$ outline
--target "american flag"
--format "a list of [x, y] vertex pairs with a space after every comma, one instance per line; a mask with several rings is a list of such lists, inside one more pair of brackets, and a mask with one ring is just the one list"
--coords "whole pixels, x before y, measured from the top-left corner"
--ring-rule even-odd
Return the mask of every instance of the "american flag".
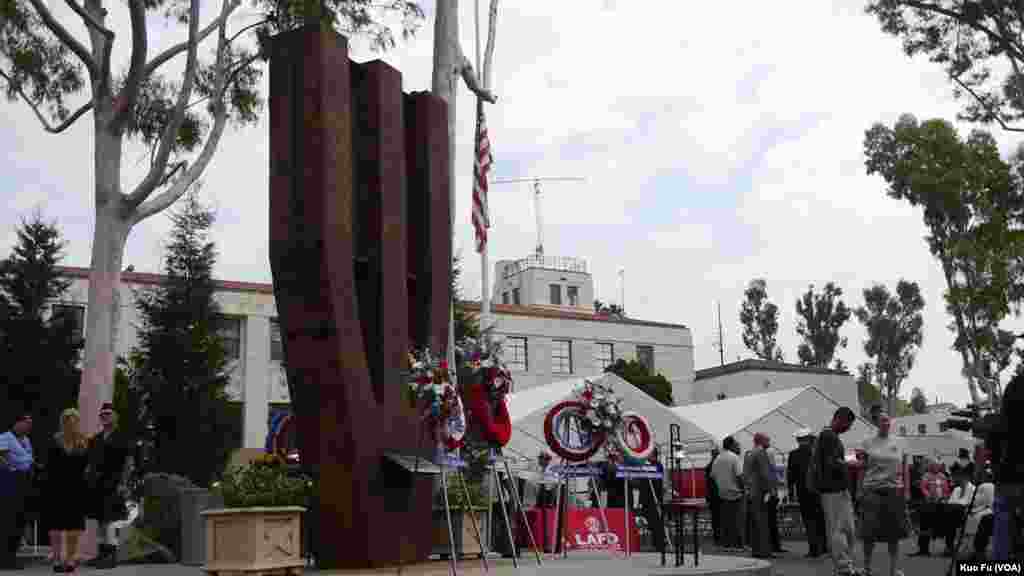
[[476, 252], [483, 253], [487, 243], [487, 230], [490, 226], [488, 207], [488, 179], [491, 166], [493, 162], [484, 114], [483, 101], [478, 99], [477, 104], [477, 123], [474, 165], [473, 202], [472, 211], [472, 223], [475, 229], [476, 245]]

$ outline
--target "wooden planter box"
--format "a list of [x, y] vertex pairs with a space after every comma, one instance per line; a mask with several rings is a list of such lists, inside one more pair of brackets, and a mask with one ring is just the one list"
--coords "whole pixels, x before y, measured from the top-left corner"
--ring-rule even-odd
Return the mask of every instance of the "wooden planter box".
[[206, 524], [206, 563], [202, 569], [209, 574], [297, 575], [302, 573], [304, 562], [301, 553], [301, 516], [305, 509], [301, 507], [268, 507], [264, 508], [234, 508], [202, 511]]
[[[451, 512], [452, 528], [455, 540], [455, 549], [458, 556], [479, 556], [480, 549], [470, 515], [470, 511], [452, 508]], [[445, 511], [434, 509], [433, 514], [433, 553], [445, 558], [451, 557], [451, 550]], [[486, 539], [486, 508], [478, 508], [473, 511], [481, 534], [481, 538]]]

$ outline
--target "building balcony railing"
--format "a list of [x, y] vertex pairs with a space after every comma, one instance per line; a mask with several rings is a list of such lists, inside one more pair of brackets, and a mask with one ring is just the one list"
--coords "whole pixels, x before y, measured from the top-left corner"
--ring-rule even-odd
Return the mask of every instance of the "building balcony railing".
[[587, 273], [587, 266], [586, 261], [580, 258], [551, 256], [532, 255], [527, 257], [506, 265], [504, 269], [504, 278], [508, 278], [529, 269], [539, 268], [540, 269], [548, 269], [568, 272]]

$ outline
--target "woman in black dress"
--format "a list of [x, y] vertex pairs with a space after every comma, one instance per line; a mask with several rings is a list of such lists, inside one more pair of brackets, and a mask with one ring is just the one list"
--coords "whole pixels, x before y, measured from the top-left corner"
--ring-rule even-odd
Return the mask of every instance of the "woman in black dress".
[[88, 461], [88, 441], [80, 429], [80, 418], [77, 410], [70, 408], [61, 413], [60, 429], [50, 447], [48, 460], [45, 508], [51, 530], [56, 533], [56, 541], [50, 543], [54, 548], [54, 563], [53, 568], [55, 572], [73, 572], [77, 566], [78, 541], [85, 528], [85, 503], [88, 497], [85, 481], [85, 471]]

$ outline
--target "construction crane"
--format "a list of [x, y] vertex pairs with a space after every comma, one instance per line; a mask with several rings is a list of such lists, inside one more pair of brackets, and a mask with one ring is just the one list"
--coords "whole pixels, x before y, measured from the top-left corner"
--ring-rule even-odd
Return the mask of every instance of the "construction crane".
[[539, 256], [543, 256], [543, 225], [541, 205], [541, 182], [565, 181], [580, 182], [586, 181], [583, 177], [541, 177], [539, 178], [522, 178], [500, 179], [492, 180], [491, 184], [506, 184], [532, 182], [534, 190], [534, 196], [536, 223], [537, 242], [535, 252]]

